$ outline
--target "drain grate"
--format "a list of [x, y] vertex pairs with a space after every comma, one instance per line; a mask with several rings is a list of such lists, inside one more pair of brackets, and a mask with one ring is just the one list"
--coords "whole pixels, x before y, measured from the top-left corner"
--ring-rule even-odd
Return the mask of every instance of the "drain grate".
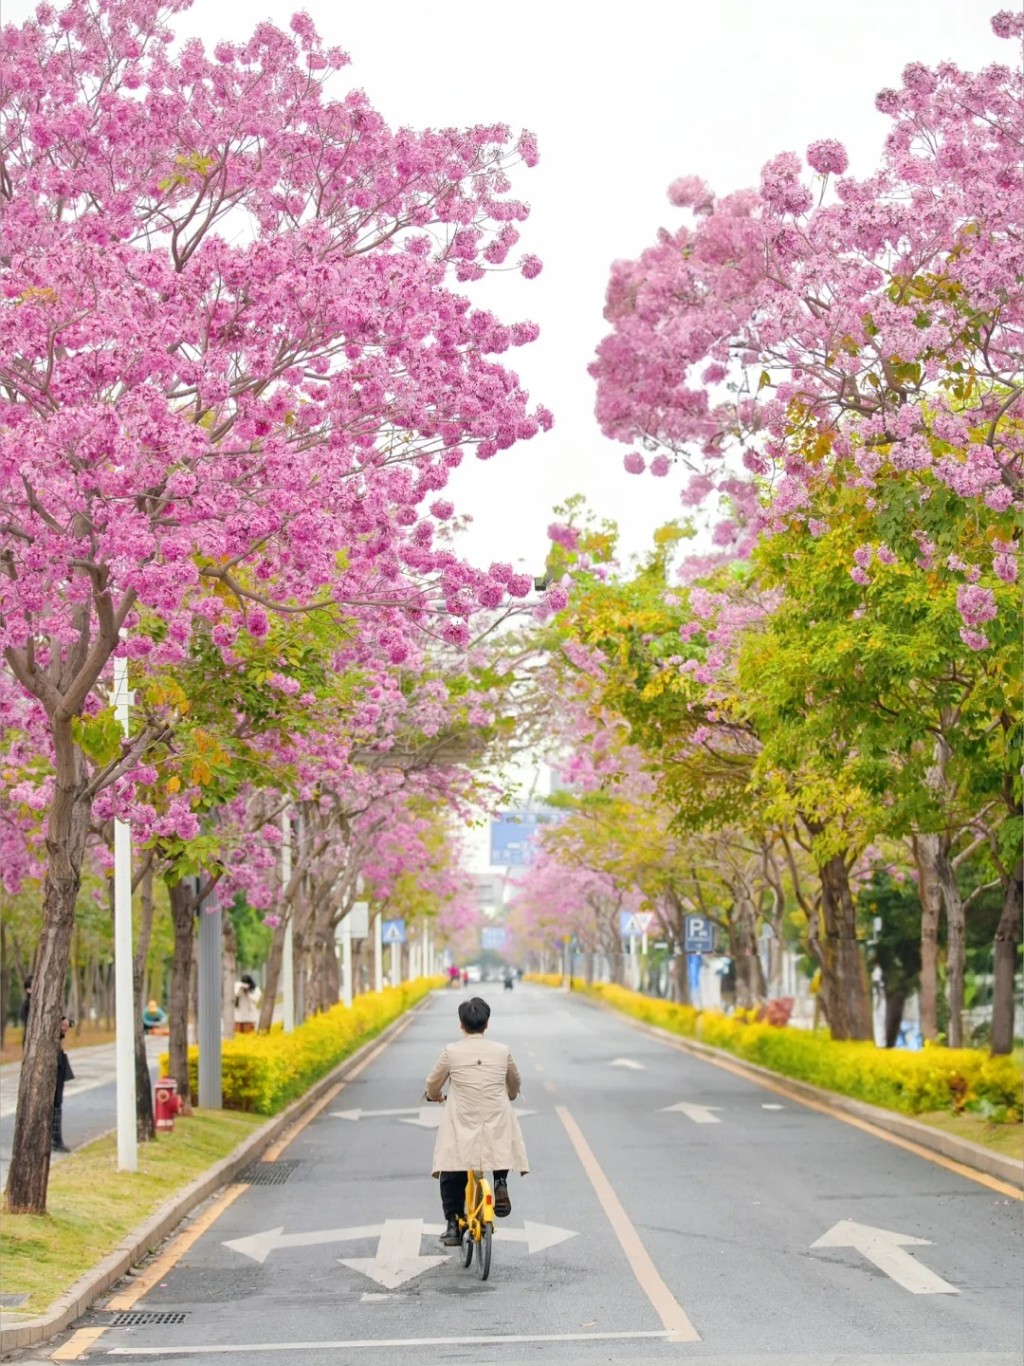
[[17, 1309], [26, 1303], [30, 1297], [28, 1293], [21, 1294], [13, 1293], [0, 1293], [0, 1308]]
[[113, 1327], [159, 1326], [178, 1325], [184, 1323], [187, 1316], [185, 1312], [130, 1311], [115, 1313], [108, 1326]]
[[234, 1178], [235, 1182], [253, 1185], [275, 1185], [285, 1183], [299, 1164], [295, 1159], [284, 1161], [264, 1162], [258, 1161], [250, 1164], [241, 1170]]

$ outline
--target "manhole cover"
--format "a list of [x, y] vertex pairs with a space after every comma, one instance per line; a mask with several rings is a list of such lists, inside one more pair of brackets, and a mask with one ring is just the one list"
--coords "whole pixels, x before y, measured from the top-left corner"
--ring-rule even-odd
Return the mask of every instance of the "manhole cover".
[[0, 1308], [17, 1309], [27, 1302], [30, 1294], [0, 1293]]
[[113, 1316], [108, 1327], [159, 1326], [179, 1325], [185, 1322], [186, 1312], [128, 1311], [117, 1313]]
[[298, 1165], [297, 1160], [286, 1161], [264, 1162], [258, 1161], [250, 1164], [241, 1170], [234, 1178], [235, 1182], [253, 1185], [272, 1185], [281, 1184], [287, 1180]]

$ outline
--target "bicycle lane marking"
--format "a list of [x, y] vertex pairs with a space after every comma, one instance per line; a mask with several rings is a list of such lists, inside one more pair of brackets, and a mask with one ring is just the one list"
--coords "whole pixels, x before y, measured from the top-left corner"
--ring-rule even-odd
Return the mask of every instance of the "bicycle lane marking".
[[559, 1105], [556, 1112], [571, 1142], [637, 1281], [669, 1334], [669, 1341], [682, 1342], [700, 1341], [700, 1337], [685, 1311], [675, 1298], [658, 1271], [616, 1193], [577, 1123], [567, 1108]]

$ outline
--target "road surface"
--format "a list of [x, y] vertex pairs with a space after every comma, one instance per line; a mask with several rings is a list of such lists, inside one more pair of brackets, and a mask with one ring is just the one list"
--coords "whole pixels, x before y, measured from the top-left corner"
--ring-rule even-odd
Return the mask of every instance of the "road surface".
[[418, 1105], [424, 1077], [445, 1042], [457, 1036], [457, 993], [436, 993], [397, 1038], [334, 1097], [270, 1165], [277, 1183], [233, 1187], [194, 1224], [194, 1241], [174, 1264], [121, 1286], [128, 1297], [107, 1302], [142, 1319], [115, 1327], [113, 1312], [93, 1311], [64, 1339], [72, 1359], [109, 1363], [158, 1361], [193, 1366], [240, 1360], [300, 1366], [394, 1363], [699, 1363], [711, 1366], [1021, 1366], [1022, 1205], [1005, 1193], [648, 1037], [620, 1018], [557, 991], [521, 985], [513, 992], [476, 986], [493, 1006], [491, 1034], [511, 1045], [523, 1074], [522, 1124], [533, 1170], [510, 1181], [513, 1214], [497, 1224], [491, 1277], [485, 1284], [437, 1242], [441, 1213], [437, 1184], [429, 1175], [436, 1113]]

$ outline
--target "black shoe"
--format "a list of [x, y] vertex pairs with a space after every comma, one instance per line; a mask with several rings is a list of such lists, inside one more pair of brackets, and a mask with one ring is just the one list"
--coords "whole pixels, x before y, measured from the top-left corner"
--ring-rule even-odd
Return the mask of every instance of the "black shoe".
[[441, 1238], [442, 1245], [451, 1247], [460, 1246], [462, 1239], [462, 1235], [457, 1218], [451, 1216], [447, 1222], [447, 1226]]
[[494, 1212], [497, 1217], [507, 1217], [511, 1212], [511, 1204], [506, 1181], [496, 1178], [494, 1186]]
[[51, 1152], [66, 1154], [71, 1152], [71, 1150], [67, 1145], [62, 1142], [54, 1141], [51, 1145]]

